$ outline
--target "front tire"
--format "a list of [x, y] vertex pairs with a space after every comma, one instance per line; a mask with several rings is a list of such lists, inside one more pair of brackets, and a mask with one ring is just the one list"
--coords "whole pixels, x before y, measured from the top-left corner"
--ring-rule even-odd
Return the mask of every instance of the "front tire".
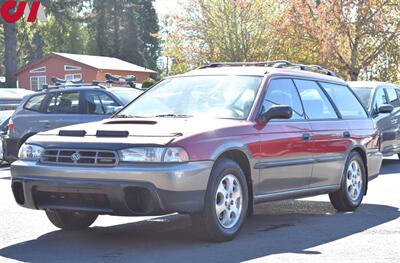
[[98, 216], [97, 214], [75, 212], [53, 211], [46, 211], [46, 215], [52, 224], [57, 227], [64, 230], [82, 230], [87, 228], [94, 223]]
[[340, 191], [335, 192], [329, 194], [330, 200], [334, 208], [340, 211], [345, 212], [354, 211], [360, 206], [366, 191], [366, 170], [364, 162], [359, 153], [355, 152], [351, 152], [346, 162], [346, 164], [342, 178]]
[[234, 239], [238, 234], [242, 226], [248, 210], [248, 190], [246, 178], [240, 166], [234, 161], [227, 159], [222, 159], [217, 162], [212, 171], [209, 182], [205, 198], [204, 210], [200, 213], [191, 215], [193, 227], [197, 229], [199, 234], [208, 240], [215, 242], [222, 242]]

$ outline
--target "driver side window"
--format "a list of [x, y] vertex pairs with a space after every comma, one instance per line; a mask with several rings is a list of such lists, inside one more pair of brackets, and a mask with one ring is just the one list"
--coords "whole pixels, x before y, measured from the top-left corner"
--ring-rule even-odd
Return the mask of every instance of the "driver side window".
[[373, 108], [375, 112], [378, 112], [380, 107], [386, 104], [389, 104], [389, 102], [387, 98], [383, 88], [378, 88], [378, 90], [376, 92], [375, 99], [374, 103]]
[[291, 79], [275, 79], [271, 80], [266, 93], [263, 103], [261, 113], [265, 113], [274, 105], [286, 105], [291, 107], [293, 111], [293, 115], [291, 120], [301, 120], [305, 119], [303, 109], [298, 92]]

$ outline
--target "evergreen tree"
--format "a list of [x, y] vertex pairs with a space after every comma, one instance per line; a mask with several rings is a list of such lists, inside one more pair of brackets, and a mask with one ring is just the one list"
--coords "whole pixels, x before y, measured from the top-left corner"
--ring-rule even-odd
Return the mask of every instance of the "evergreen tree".
[[154, 7], [154, 0], [134, 0], [138, 7], [138, 23], [140, 35], [143, 42], [141, 49], [143, 53], [146, 66], [152, 69], [157, 69], [157, 60], [160, 55], [160, 40], [158, 35], [160, 30], [158, 18], [156, 11]]

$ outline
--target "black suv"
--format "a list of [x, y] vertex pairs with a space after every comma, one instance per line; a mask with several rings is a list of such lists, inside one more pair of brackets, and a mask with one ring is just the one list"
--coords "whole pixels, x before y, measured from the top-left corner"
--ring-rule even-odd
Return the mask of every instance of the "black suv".
[[400, 87], [390, 83], [374, 82], [350, 82], [349, 85], [355, 92], [362, 102], [365, 107], [369, 112], [371, 116], [374, 120], [380, 132], [380, 150], [384, 156], [391, 156], [397, 153], [400, 159]]

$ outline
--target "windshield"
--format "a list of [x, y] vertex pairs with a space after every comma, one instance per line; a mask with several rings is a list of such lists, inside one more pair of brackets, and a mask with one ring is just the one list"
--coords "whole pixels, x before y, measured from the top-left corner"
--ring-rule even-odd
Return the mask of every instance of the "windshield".
[[139, 90], [126, 88], [127, 89], [115, 90], [110, 91], [121, 100], [124, 105], [128, 104], [130, 102], [143, 93]]
[[179, 77], [166, 80], [157, 85], [140, 97], [120, 113], [119, 116], [130, 117], [185, 117], [202, 116], [216, 118], [241, 119], [247, 119], [249, 115], [257, 93], [262, 82], [263, 77], [243, 76], [195, 76], [191, 77]]
[[367, 109], [369, 108], [369, 106], [372, 94], [372, 88], [352, 88], [356, 94], [359, 98], [364, 107]]

